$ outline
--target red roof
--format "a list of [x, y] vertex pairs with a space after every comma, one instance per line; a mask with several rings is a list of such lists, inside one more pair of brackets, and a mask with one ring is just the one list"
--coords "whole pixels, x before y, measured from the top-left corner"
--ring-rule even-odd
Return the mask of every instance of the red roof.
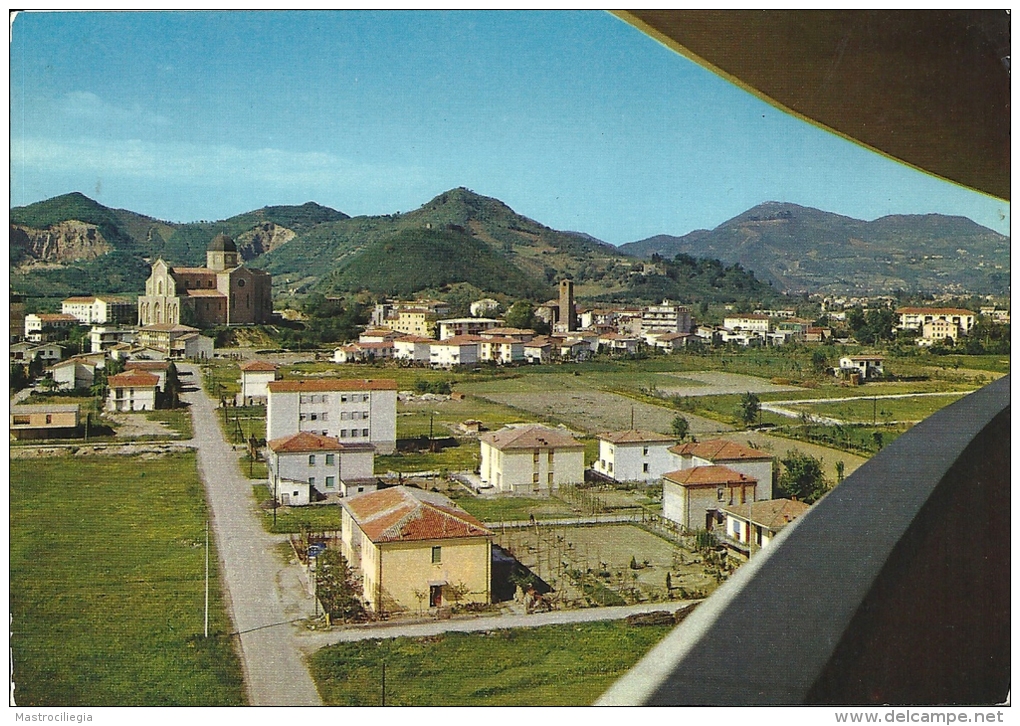
[[772, 531], [777, 532], [795, 519], [808, 511], [809, 506], [803, 502], [786, 499], [776, 499], [751, 503], [749, 508], [746, 504], [723, 507], [723, 511], [745, 520], [749, 520]]
[[321, 378], [320, 379], [275, 381], [267, 384], [269, 392], [319, 392], [344, 391], [397, 390], [397, 384], [395, 380], [389, 379], [355, 379]]
[[970, 310], [951, 308], [935, 308], [913, 307], [905, 307], [896, 309], [897, 314], [935, 315], [966, 316], [973, 316], [976, 314]]
[[485, 339], [475, 335], [457, 335], [433, 343], [433, 345], [437, 345], [460, 346], [477, 344], [481, 342], [485, 342]]
[[770, 460], [774, 458], [768, 453], [721, 439], [692, 443], [680, 444], [670, 448], [671, 452], [680, 455], [688, 455], [712, 461], [763, 460]]
[[597, 438], [616, 444], [639, 443], [662, 443], [676, 441], [675, 437], [665, 435], [653, 432], [637, 430], [627, 430], [600, 434]]
[[345, 448], [339, 441], [333, 438], [308, 432], [300, 432], [292, 435], [271, 440], [267, 444], [270, 449], [277, 453], [290, 452], [341, 451]]
[[145, 371], [167, 371], [169, 367], [169, 363], [164, 361], [130, 361], [125, 363], [125, 370], [128, 371], [134, 370]]
[[404, 486], [398, 486], [356, 496], [343, 500], [341, 504], [369, 540], [375, 543], [440, 540], [458, 538], [491, 537], [493, 533], [484, 527], [481, 522], [443, 495]]
[[240, 368], [241, 371], [248, 372], [275, 372], [279, 367], [269, 362], [255, 360], [244, 364]]
[[411, 335], [405, 335], [395, 340], [394, 343], [434, 343], [439, 342], [434, 339], [426, 337]]
[[517, 427], [508, 427], [495, 432], [483, 434], [479, 439], [499, 450], [518, 449], [554, 448], [584, 448], [582, 444], [575, 439], [568, 433], [536, 424]]
[[133, 370], [109, 377], [108, 382], [108, 386], [112, 388], [117, 387], [153, 387], [157, 386], [160, 380], [157, 376], [141, 371]]
[[740, 484], [756, 484], [757, 480], [735, 471], [725, 466], [714, 465], [694, 467], [664, 474], [664, 478], [672, 482], [686, 486], [710, 486]]

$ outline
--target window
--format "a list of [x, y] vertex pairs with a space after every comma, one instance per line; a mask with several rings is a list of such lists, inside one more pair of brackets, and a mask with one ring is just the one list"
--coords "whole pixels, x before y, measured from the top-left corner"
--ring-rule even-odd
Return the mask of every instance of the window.
[[360, 493], [364, 492], [364, 488], [365, 487], [361, 486], [357, 488], [358, 493]]
[[325, 480], [325, 488], [330, 489], [335, 488], [335, 476], [327, 476]]
[[348, 412], [344, 411], [342, 412], [341, 413], [341, 420], [347, 420], [349, 416]]
[[308, 465], [310, 466], [314, 466], [316, 462], [315, 456], [316, 455], [312, 454], [308, 456]]
[[354, 420], [359, 420], [360, 418], [360, 412], [356, 411], [355, 411], [351, 413], [351, 419]]
[[441, 546], [433, 546], [431, 552], [431, 560], [432, 564], [441, 564]]
[[305, 421], [307, 418], [307, 414], [303, 413], [302, 413], [300, 414], [299, 415], [299, 421]]
[[313, 413], [310, 414], [310, 420], [314, 421], [318, 420], [318, 414], [313, 412]]
[[649, 448], [647, 447], [643, 447], [643, 456], [647, 456], [649, 452]]
[[313, 477], [309, 477], [308, 482], [311, 487], [315, 486], [316, 479], [313, 475]]
[[364, 428], [363, 430], [362, 428], [362, 436], [365, 437], [369, 437], [369, 430], [368, 428]]
[[554, 483], [554, 473], [550, 471], [547, 476], [547, 482], [550, 487], [552, 487]]
[[724, 488], [721, 487], [717, 489], [717, 500], [721, 502], [722, 501], [724, 500]]
[[335, 454], [329, 453], [325, 455], [325, 463], [328, 467], [334, 465], [335, 461]]
[[339, 433], [340, 433], [340, 438], [347, 438], [349, 432], [345, 429], [341, 429]]
[[644, 463], [643, 466], [643, 473], [649, 473], [649, 465], [648, 463]]
[[351, 433], [352, 438], [355, 437], [359, 437], [359, 430], [357, 429], [353, 429], [352, 428]]
[[533, 463], [537, 466], [539, 462], [539, 459], [540, 453], [537, 449], [533, 451]]
[[539, 481], [539, 473], [534, 471], [533, 476], [533, 483], [537, 484]]
[[362, 418], [363, 420], [367, 420], [369, 417], [369, 412], [367, 411], [363, 411], [362, 414]]
[[548, 453], [547, 459], [548, 465], [550, 468], [553, 466], [554, 460], [554, 451], [550, 450]]
[[47, 414], [45, 418], [45, 422], [47, 425], [52, 424], [52, 415]]
[[363, 394], [362, 398], [362, 402], [366, 402], [366, 403], [370, 401], [370, 395], [368, 394]]
[[341, 394], [340, 398], [341, 400], [341, 402], [347, 402], [348, 398], [347, 394]]
[[320, 418], [323, 422], [324, 421], [328, 420], [328, 412], [325, 411], [320, 413]]

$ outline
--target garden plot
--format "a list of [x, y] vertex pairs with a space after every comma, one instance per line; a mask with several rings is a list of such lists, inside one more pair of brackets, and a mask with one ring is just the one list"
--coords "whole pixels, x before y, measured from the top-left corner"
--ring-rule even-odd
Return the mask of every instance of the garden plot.
[[666, 587], [667, 572], [670, 576], [672, 598], [704, 597], [718, 586], [717, 570], [699, 554], [693, 553], [636, 525], [538, 526], [497, 532], [496, 543], [516, 556], [519, 561], [555, 589], [550, 596], [564, 608], [591, 605], [619, 605], [628, 603], [671, 599]]
[[[686, 372], [680, 374], [659, 374], [664, 381], [658, 388], [667, 395], [696, 396], [753, 393], [757, 394], [799, 391], [804, 389], [796, 386], [775, 383], [763, 378], [739, 374], [714, 371]], [[684, 385], [684, 379], [690, 379], [699, 383], [695, 386]], [[676, 375], [678, 386], [671, 386], [669, 380]]]

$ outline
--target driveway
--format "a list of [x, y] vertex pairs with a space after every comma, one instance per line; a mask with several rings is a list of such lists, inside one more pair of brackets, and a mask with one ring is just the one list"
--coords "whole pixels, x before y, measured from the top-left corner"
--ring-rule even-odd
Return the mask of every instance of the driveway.
[[201, 372], [195, 365], [179, 364], [179, 370], [190, 374], [195, 390], [185, 393], [181, 398], [191, 404], [195, 445], [198, 451], [199, 470], [205, 485], [211, 510], [213, 530], [231, 617], [238, 635], [250, 704], [275, 706], [322, 705], [304, 658], [296, 645], [294, 621], [313, 615], [313, 601], [300, 586], [294, 587], [295, 576], [294, 567], [285, 564], [275, 551], [280, 538], [265, 532], [257, 518], [251, 483], [241, 475], [236, 454], [222, 437], [214, 404], [201, 387]]

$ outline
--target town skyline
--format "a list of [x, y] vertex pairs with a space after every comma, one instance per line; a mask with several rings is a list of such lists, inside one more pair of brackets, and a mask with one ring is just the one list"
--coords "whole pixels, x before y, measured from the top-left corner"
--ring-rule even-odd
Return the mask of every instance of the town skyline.
[[[17, 17], [12, 28], [11, 145], [12, 205], [21, 205], [76, 190], [109, 205], [175, 221], [221, 218], [272, 204], [318, 202], [357, 217], [411, 209], [443, 190], [463, 185], [558, 229], [580, 231], [616, 245], [658, 235], [710, 229], [761, 201], [789, 202], [868, 220], [891, 214], [937, 213], [963, 216], [1008, 235], [1009, 204], [927, 176], [786, 115], [666, 48], [605, 12], [411, 13], [155, 13], [28, 13]], [[285, 50], [300, 40], [311, 51], [297, 57]]]

